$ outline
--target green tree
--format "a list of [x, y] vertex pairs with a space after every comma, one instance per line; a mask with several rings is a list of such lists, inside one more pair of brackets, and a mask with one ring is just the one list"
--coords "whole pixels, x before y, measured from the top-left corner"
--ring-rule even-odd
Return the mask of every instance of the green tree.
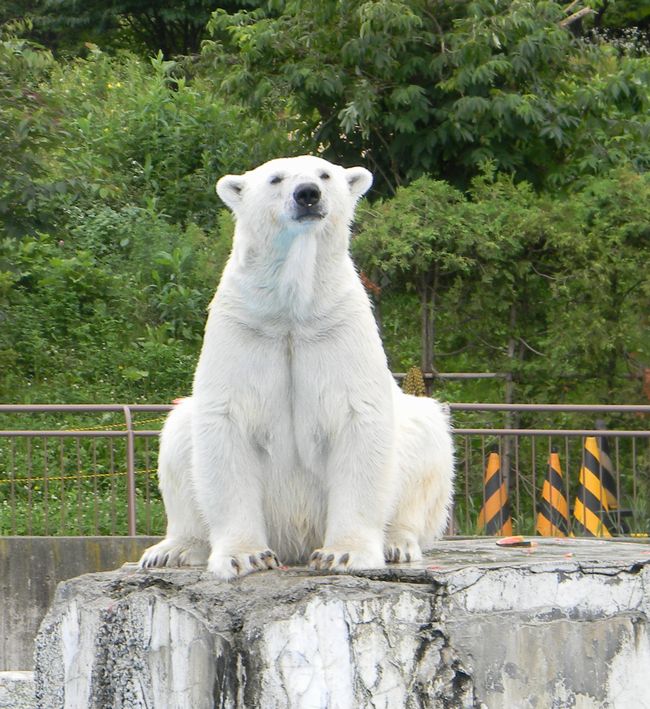
[[610, 167], [611, 163], [634, 158], [642, 167], [650, 162], [647, 144], [649, 80], [647, 60], [622, 58], [600, 45], [584, 42], [565, 27], [566, 12], [561, 2], [521, 0], [505, 3], [488, 0], [437, 3], [434, 9], [420, 0], [347, 0], [342, 3], [289, 0], [231, 14], [218, 9], [209, 25], [220, 39], [205, 47], [205, 57], [215, 65], [215, 80], [233, 94], [257, 107], [271, 104], [300, 117], [299, 128], [327, 155], [349, 164], [363, 155], [383, 191], [393, 193], [397, 187], [423, 174], [442, 177], [464, 188], [487, 159], [538, 186], [553, 181], [564, 184], [579, 175]]
[[[605, 176], [592, 177], [571, 195], [537, 195], [530, 185], [488, 172], [473, 181], [470, 191], [462, 193], [443, 182], [420, 178], [391, 198], [365, 208], [353, 246], [360, 265], [383, 276], [382, 315], [385, 322], [394, 322], [393, 308], [404, 318], [406, 311], [402, 293], [411, 289], [410, 309], [420, 312], [420, 350], [423, 368], [447, 370], [460, 362], [474, 371], [491, 370], [512, 374], [519, 400], [556, 400], [610, 402], [641, 399], [641, 374], [650, 361], [650, 275], [644, 266], [650, 258], [650, 222], [646, 206], [650, 197], [648, 176], [622, 169]], [[401, 349], [407, 328], [391, 347]], [[415, 320], [406, 327], [417, 328]]]
[[[642, 371], [650, 365], [650, 250], [650, 219], [647, 208], [650, 203], [650, 175], [617, 171], [609, 175], [593, 179], [570, 198], [552, 206], [552, 218], [560, 222], [561, 228], [554, 230], [553, 245], [556, 261], [554, 272], [550, 278], [552, 317], [548, 317], [548, 328], [540, 343], [540, 348], [547, 354], [548, 370], [567, 377], [549, 377], [547, 390], [552, 398], [568, 394], [580, 396], [587, 388], [591, 397], [603, 402], [624, 401], [641, 397]], [[562, 391], [565, 386], [575, 387], [576, 392]]]
[[87, 58], [62, 61], [20, 39], [0, 42], [0, 89], [2, 93], [0, 139], [5, 158], [0, 185], [0, 380], [0, 396], [9, 401], [161, 400], [188, 392], [202, 334], [206, 308], [228, 254], [232, 225], [213, 190], [218, 175], [241, 171], [280, 153], [303, 150], [276, 118], [272, 123], [221, 97], [210, 82], [177, 78], [175, 63], [160, 56], [148, 62], [127, 54], [114, 59], [95, 48]]
[[603, 0], [598, 5], [594, 23], [597, 28], [622, 31], [626, 28], [637, 28], [646, 29], [650, 28], [650, 2], [646, 0]]
[[13, 236], [28, 230], [45, 226], [48, 216], [46, 210], [42, 209], [44, 202], [66, 188], [65, 182], [48, 173], [46, 155], [56, 144], [60, 131], [56, 121], [56, 106], [40, 89], [41, 83], [55, 66], [50, 52], [42, 50], [23, 40], [8, 39], [0, 42], [0, 150], [3, 157], [2, 170], [0, 176], [0, 236]]
[[421, 328], [421, 369], [426, 372], [435, 371], [436, 319], [437, 305], [443, 291], [448, 290], [455, 279], [468, 275], [476, 265], [476, 234], [468, 202], [462, 193], [447, 183], [422, 177], [407, 187], [399, 188], [393, 199], [385, 199], [365, 208], [359, 216], [360, 225], [353, 243], [355, 255], [366, 271], [386, 276], [392, 289], [404, 289], [416, 292], [419, 303]]
[[542, 269], [548, 225], [537, 197], [529, 185], [488, 172], [475, 180], [469, 193], [462, 193], [444, 182], [421, 177], [407, 187], [399, 189], [394, 198], [377, 202], [363, 211], [359, 232], [354, 241], [355, 253], [363, 266], [387, 277], [390, 290], [414, 288], [418, 295], [421, 323], [421, 366], [424, 371], [435, 371], [439, 353], [445, 350], [470, 351], [493, 364], [497, 370], [512, 372], [518, 368], [527, 351], [533, 351], [530, 323], [544, 321], [544, 312], [536, 307], [549, 289], [532, 264]]

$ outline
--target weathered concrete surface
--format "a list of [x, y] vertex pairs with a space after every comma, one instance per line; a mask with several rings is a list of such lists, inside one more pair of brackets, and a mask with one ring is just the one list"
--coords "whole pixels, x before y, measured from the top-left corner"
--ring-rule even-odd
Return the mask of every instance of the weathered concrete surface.
[[531, 549], [501, 549], [493, 539], [441, 541], [424, 562], [346, 576], [318, 575], [299, 569], [259, 573], [228, 584], [216, 582], [203, 570], [137, 570], [131, 565], [117, 572], [90, 575], [63, 583], [37, 638], [36, 705], [43, 708], [168, 707], [305, 707], [326, 709], [428, 707], [650, 707], [650, 625], [650, 545], [620, 542], [539, 540]]
[[33, 709], [35, 703], [34, 682], [33, 672], [27, 671], [14, 671], [10, 672], [0, 672], [0, 709]]
[[152, 537], [0, 537], [0, 670], [31, 670], [33, 666], [33, 641], [39, 626], [53, 600], [56, 588], [59, 582], [85, 573], [115, 569], [127, 561], [138, 559], [143, 550], [159, 539]]

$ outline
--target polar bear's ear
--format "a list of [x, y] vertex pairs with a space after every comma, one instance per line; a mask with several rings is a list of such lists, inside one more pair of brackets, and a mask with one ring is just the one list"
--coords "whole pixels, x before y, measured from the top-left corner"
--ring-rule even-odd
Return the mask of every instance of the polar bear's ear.
[[354, 197], [359, 198], [367, 192], [371, 186], [373, 181], [373, 176], [368, 170], [362, 167], [353, 167], [345, 170], [346, 177], [350, 188], [351, 193]]
[[219, 179], [216, 186], [217, 193], [224, 203], [233, 210], [241, 203], [245, 181], [244, 176], [238, 175], [226, 175]]

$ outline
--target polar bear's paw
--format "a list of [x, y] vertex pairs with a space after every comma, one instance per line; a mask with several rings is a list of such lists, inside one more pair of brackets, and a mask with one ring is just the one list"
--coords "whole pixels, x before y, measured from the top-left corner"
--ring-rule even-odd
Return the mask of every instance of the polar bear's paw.
[[208, 571], [215, 575], [218, 579], [225, 580], [230, 580], [241, 577], [256, 571], [272, 569], [279, 567], [280, 563], [276, 554], [270, 549], [234, 554], [217, 554], [213, 553], [208, 560]]
[[207, 542], [196, 539], [178, 539], [168, 538], [145, 550], [139, 562], [140, 568], [191, 566], [204, 565], [208, 559], [209, 549]]
[[386, 562], [393, 563], [407, 563], [422, 560], [422, 552], [419, 544], [415, 538], [410, 535], [391, 535], [389, 534], [385, 540], [384, 551], [384, 555]]
[[360, 549], [358, 550], [346, 550], [335, 547], [325, 547], [314, 551], [309, 558], [309, 568], [313, 570], [320, 570], [342, 572], [356, 570], [380, 568], [384, 566], [384, 559], [372, 551]]

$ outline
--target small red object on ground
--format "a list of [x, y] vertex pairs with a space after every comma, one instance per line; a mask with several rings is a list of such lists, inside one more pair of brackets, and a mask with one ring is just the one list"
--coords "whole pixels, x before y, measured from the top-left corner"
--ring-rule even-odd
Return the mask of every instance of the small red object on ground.
[[510, 537], [505, 537], [496, 541], [497, 546], [514, 547], [530, 547], [534, 544], [531, 541], [527, 540], [522, 536], [508, 536]]

